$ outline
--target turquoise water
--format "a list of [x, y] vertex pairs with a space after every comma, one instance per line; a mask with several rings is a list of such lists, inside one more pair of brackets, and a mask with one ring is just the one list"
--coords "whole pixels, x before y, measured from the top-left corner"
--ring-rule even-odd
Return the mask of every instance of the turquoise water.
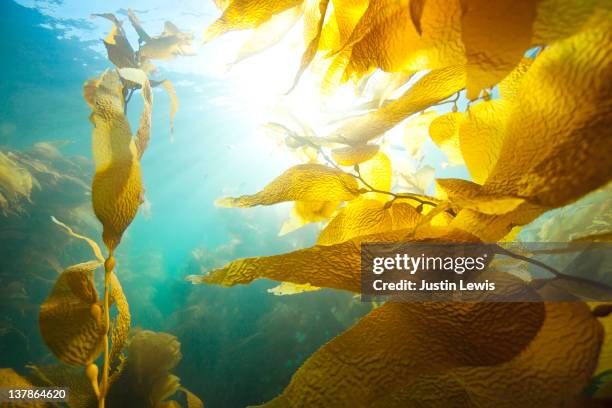
[[[223, 82], [180, 67], [175, 72], [171, 63], [160, 65], [161, 76], [174, 82], [181, 105], [175, 121], [174, 143], [170, 140], [168, 120], [169, 102], [165, 93], [155, 92], [152, 141], [142, 161], [147, 200], [151, 208], [142, 210], [125, 235], [117, 256], [117, 269], [132, 311], [132, 326], [175, 334], [181, 343], [182, 360], [175, 372], [181, 379], [181, 383], [203, 399], [208, 407], [236, 407], [268, 401], [280, 392], [307, 356], [370, 309], [347, 294], [324, 291], [289, 297], [274, 297], [265, 290], [275, 285], [269, 281], [232, 289], [192, 285], [183, 278], [236, 258], [285, 252], [314, 243], [316, 227], [310, 226], [281, 239], [276, 234], [289, 212], [289, 206], [236, 210], [215, 208], [213, 201], [224, 194], [254, 192], [291, 164], [286, 158], [259, 146], [251, 136], [255, 127], [241, 111], [214, 102], [220, 97], [231, 97]], [[121, 5], [104, 2], [82, 5], [77, 2], [31, 2], [27, 7], [8, 0], [0, 4], [0, 59], [2, 65], [0, 87], [0, 144], [3, 151], [30, 152], [37, 159], [35, 144], [50, 141], [62, 157], [51, 161], [59, 168], [69, 168], [88, 185], [93, 172], [90, 149], [91, 125], [87, 118], [90, 111], [82, 97], [82, 82], [110, 67], [99, 41], [111, 27], [107, 20], [89, 18], [90, 12], [116, 12], [122, 20]], [[51, 214], [88, 236], [99, 238], [101, 229], [91, 214], [87, 188], [77, 184], [41, 178], [22, 214], [0, 216], [0, 279], [3, 289], [0, 313], [0, 367], [9, 367], [27, 376], [26, 366], [58, 363], [43, 343], [37, 327], [38, 306], [45, 299], [60, 269], [93, 258], [89, 248], [50, 223]], [[214, 5], [197, 3], [183, 6], [175, 23], [185, 29], [201, 30], [215, 17]], [[163, 7], [145, 2], [152, 12], [141, 14], [143, 21], [160, 27], [166, 14], [178, 12], [167, 4]], [[141, 101], [134, 97], [129, 109], [130, 122], [137, 124]]]

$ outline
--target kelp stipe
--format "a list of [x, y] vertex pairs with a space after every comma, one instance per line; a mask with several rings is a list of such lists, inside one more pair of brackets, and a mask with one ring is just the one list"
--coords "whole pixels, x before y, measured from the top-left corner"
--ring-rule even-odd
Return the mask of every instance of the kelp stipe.
[[[128, 18], [141, 39], [139, 49], [135, 52], [126, 38], [120, 21], [112, 14], [98, 15], [113, 21], [113, 29], [104, 41], [110, 61], [116, 66], [116, 70], [106, 70], [100, 77], [86, 81], [83, 88], [83, 95], [92, 112], [90, 119], [93, 125], [92, 141], [95, 172], [92, 182], [92, 204], [95, 215], [103, 226], [102, 239], [109, 254], [105, 259], [96, 242], [73, 231], [66, 225], [54, 219], [57, 224], [65, 228], [70, 235], [83, 239], [92, 247], [97, 260], [70, 267], [61, 274], [48, 298], [41, 307], [39, 319], [41, 332], [47, 345], [59, 360], [67, 364], [85, 367], [85, 375], [90, 384], [99, 408], [103, 408], [111, 386], [125, 365], [122, 350], [127, 340], [130, 324], [130, 315], [128, 303], [115, 272], [116, 261], [113, 255], [125, 231], [134, 218], [144, 197], [140, 161], [150, 140], [153, 96], [149, 76], [155, 70], [149, 59], [169, 59], [180, 54], [186, 55], [192, 38], [189, 33], [181, 33], [171, 22], [166, 22], [164, 32], [159, 36], [152, 37], [147, 34], [131, 10]], [[126, 113], [130, 99], [138, 89], [142, 94], [144, 105], [136, 135], [132, 135]], [[159, 80], [152, 84], [165, 86], [171, 98], [171, 126], [178, 105], [172, 84], [166, 80]], [[104, 269], [104, 287], [101, 301], [93, 281], [93, 272], [101, 264]], [[170, 376], [175, 388], [165, 386], [164, 391], [153, 399], [160, 403], [179, 389], [178, 377]], [[189, 407], [203, 406], [200, 400], [185, 389]], [[110, 309], [114, 303], [118, 309], [116, 321], [111, 322]], [[101, 373], [95, 362], [101, 353], [103, 360]], [[152, 388], [150, 392], [159, 394], [158, 388]], [[139, 347], [133, 346], [132, 351], [137, 352]]]

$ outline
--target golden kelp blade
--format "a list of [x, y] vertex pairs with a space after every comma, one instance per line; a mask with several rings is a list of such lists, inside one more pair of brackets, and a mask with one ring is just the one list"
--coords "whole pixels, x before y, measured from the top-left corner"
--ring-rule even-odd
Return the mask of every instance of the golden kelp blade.
[[361, 288], [360, 266], [361, 262], [360, 246], [362, 242], [398, 242], [409, 234], [415, 242], [426, 240], [440, 242], [473, 242], [474, 237], [462, 231], [439, 227], [423, 226], [415, 231], [411, 228], [358, 237], [338, 244], [328, 246], [320, 245], [284, 254], [273, 256], [238, 259], [226, 265], [222, 268], [216, 269], [203, 276], [195, 275], [186, 278], [195, 284], [204, 283], [231, 286], [239, 284], [247, 284], [256, 279], [264, 278], [273, 280], [298, 284], [309, 284], [314, 286], [346, 290], [358, 293]]
[[[30, 389], [35, 387], [29, 381], [18, 374], [11, 368], [0, 368], [0, 387], [14, 389]], [[5, 403], [7, 407], [18, 408], [42, 408], [47, 406], [47, 403], [29, 402], [17, 402], [13, 403]]]
[[124, 68], [118, 70], [119, 76], [131, 86], [137, 85], [140, 86], [144, 106], [141, 115], [138, 130], [137, 130], [135, 142], [138, 153], [138, 159], [141, 158], [148, 145], [151, 131], [151, 120], [153, 97], [150, 83], [147, 75], [143, 70], [132, 68]]
[[387, 72], [414, 71], [443, 68], [453, 65], [461, 65], [465, 63], [464, 47], [461, 38], [461, 2], [457, 0], [429, 0], [424, 3], [421, 16], [421, 34], [411, 22], [411, 8], [408, 1], [382, 0], [370, 2], [368, 9], [357, 25], [345, 47], [350, 46], [351, 52], [350, 60], [346, 72], [347, 76], [360, 77], [378, 67]]
[[607, 158], [612, 157], [612, 140], [607, 136], [612, 123], [612, 27], [610, 13], [601, 11], [598, 15], [593, 16], [589, 28], [544, 50], [525, 74], [515, 100], [509, 106], [508, 120], [502, 137], [503, 143], [496, 165], [484, 184], [483, 193], [494, 195], [500, 194], [524, 198], [528, 203], [503, 216], [489, 216], [470, 210], [461, 211], [455, 219], [453, 225], [488, 240], [496, 240], [507, 234], [513, 225], [522, 225], [530, 222], [546, 210], [571, 203], [585, 194], [609, 182], [612, 172], [612, 163]]
[[357, 144], [363, 144], [378, 137], [395, 126], [404, 119], [413, 114], [427, 108], [431, 105], [449, 97], [464, 88], [466, 82], [465, 69], [459, 65], [432, 71], [424, 76], [402, 95], [397, 99], [369, 114], [351, 121], [332, 134], [329, 139], [340, 143]]
[[207, 42], [229, 31], [236, 30], [240, 30], [256, 28], [277, 14], [298, 5], [302, 3], [302, 0], [283, 0], [277, 1], [255, 0], [232, 0], [224, 10], [222, 16], [215, 21], [212, 25], [208, 27], [204, 34], [204, 41]]
[[126, 36], [121, 23], [112, 13], [106, 13], [104, 14], [91, 14], [94, 16], [105, 18], [113, 23], [113, 27], [111, 31], [103, 41], [107, 51], [108, 58], [117, 68], [132, 67], [137, 67], [136, 55]]
[[111, 277], [111, 291], [110, 295], [113, 303], [115, 303], [117, 308], [117, 316], [111, 335], [112, 345], [110, 355], [110, 361], [112, 362], [117, 361], [127, 340], [130, 327], [131, 319], [128, 302], [121, 285], [114, 272]]
[[[444, 303], [440, 302], [406, 303], [389, 302], [371, 312], [354, 326], [325, 345], [312, 355], [295, 374], [290, 383], [281, 395], [264, 406], [269, 407], [304, 406], [339, 406], [368, 407], [397, 388], [410, 384], [423, 375], [461, 366], [494, 366], [510, 360], [524, 350], [537, 334], [545, 318], [545, 309], [543, 303]], [[518, 287], [514, 293], [529, 290]]]
[[332, 159], [339, 165], [344, 166], [350, 166], [364, 162], [375, 156], [379, 150], [379, 146], [374, 144], [359, 144], [361, 145], [341, 147], [334, 149], [331, 152]]
[[467, 8], [462, 18], [462, 24], [461, 31], [467, 59], [467, 98], [473, 100], [477, 98], [482, 89], [491, 87], [508, 75], [522, 59], [523, 55], [530, 47], [532, 43], [532, 27], [536, 13], [536, 0], [527, 0], [518, 2], [511, 0], [498, 0], [493, 2], [485, 0], [466, 0]]
[[309, 223], [323, 221], [331, 217], [340, 203], [337, 201], [296, 201], [295, 205], [290, 214], [289, 218], [282, 226], [278, 235], [281, 236], [285, 235]]
[[167, 80], [157, 81], [151, 79], [150, 83], [152, 87], [162, 85], [166, 91], [170, 100], [170, 133], [171, 141], [173, 140], [174, 126], [174, 119], [179, 107], [179, 103], [177, 95], [171, 81]]
[[301, 16], [303, 11], [302, 6], [298, 5], [276, 15], [255, 29], [249, 37], [241, 47], [236, 58], [233, 62], [233, 65], [245, 59], [264, 51], [280, 42], [282, 39], [297, 22]]
[[359, 236], [380, 233], [392, 230], [392, 221], [390, 209], [385, 209], [383, 203], [377, 200], [359, 198], [350, 202], [332, 219], [319, 236], [317, 242], [318, 245], [331, 245], [340, 243]]
[[[378, 152], [373, 158], [361, 164], [359, 169], [362, 180], [358, 181], [362, 187], [375, 189], [379, 191], [388, 192], [391, 190], [392, 182], [392, 163], [388, 156], [383, 152]], [[388, 194], [373, 192], [363, 195], [367, 198], [373, 198], [380, 201], [385, 202], [389, 200], [392, 197]]]
[[101, 264], [98, 260], [71, 266], [60, 275], [51, 293], [41, 306], [39, 316], [39, 324], [42, 336], [46, 344], [58, 359], [65, 363], [73, 365], [85, 365], [95, 360], [102, 350], [106, 330], [102, 314], [102, 308], [93, 281], [93, 272]]
[[[450, 164], [457, 165], [463, 164], [464, 162], [461, 152], [459, 129], [462, 122], [467, 114], [463, 112], [449, 112], [434, 119], [431, 123], [429, 129], [429, 134], [432, 140], [447, 156]], [[482, 143], [486, 147], [489, 143]]]
[[461, 208], [466, 208], [474, 210], [484, 214], [496, 215], [505, 214], [512, 211], [525, 202], [525, 200], [519, 197], [498, 195], [490, 195], [483, 191], [482, 186], [462, 179], [437, 179], [436, 182], [442, 192], [446, 194], [448, 201]]
[[271, 293], [277, 296], [282, 296], [293, 295], [310, 291], [315, 291], [321, 289], [309, 284], [296, 284], [289, 282], [281, 282], [280, 284], [272, 288], [267, 290], [268, 293]]
[[103, 240], [109, 250], [113, 250], [119, 243], [123, 232], [131, 222], [136, 214], [143, 195], [140, 166], [137, 158], [138, 154], [127, 119], [123, 111], [122, 85], [117, 73], [107, 70], [102, 76], [96, 92], [94, 109], [91, 118], [94, 128], [92, 135], [93, 155], [96, 171], [93, 179], [92, 190], [92, 199], [94, 211], [104, 228], [103, 233]]
[[[593, 372], [603, 336], [601, 325], [591, 314], [589, 309], [582, 301], [568, 303], [546, 303], [545, 310], [546, 317], [540, 330], [525, 350], [510, 361], [496, 365], [451, 368], [441, 373], [426, 373], [411, 384], [389, 396], [382, 397], [373, 407], [382, 408], [390, 408], [412, 406], [423, 406], [439, 408], [455, 406], [493, 406], [502, 408], [527, 407], [552, 407], [563, 406], [574, 399], [587, 384]], [[509, 337], [503, 336], [508, 341], [512, 341]]]
[[322, 31], [325, 18], [330, 0], [319, 0], [319, 8], [318, 19], [315, 32], [311, 39], [309, 41], [307, 47], [302, 56], [301, 63], [289, 92], [294, 89], [298, 82], [300, 77], [310, 64], [314, 58], [318, 49]]
[[305, 164], [292, 167], [270, 183], [261, 191], [252, 195], [246, 195], [235, 198], [230, 197], [217, 200], [216, 205], [228, 207], [250, 207], [260, 205], [269, 205], [285, 201], [345, 201], [355, 199], [358, 194], [358, 188], [356, 180], [348, 174], [328, 166], [317, 164]]

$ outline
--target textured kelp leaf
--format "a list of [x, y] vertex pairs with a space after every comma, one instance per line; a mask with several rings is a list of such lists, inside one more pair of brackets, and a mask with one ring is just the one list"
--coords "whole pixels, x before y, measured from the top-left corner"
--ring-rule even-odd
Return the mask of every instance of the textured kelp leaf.
[[92, 199], [94, 211], [104, 228], [103, 233], [103, 240], [108, 249], [112, 250], [119, 244], [122, 234], [135, 216], [143, 195], [140, 166], [137, 159], [138, 155], [136, 146], [132, 137], [128, 121], [123, 111], [122, 85], [118, 74], [107, 70], [103, 75], [97, 89], [94, 108], [91, 118], [94, 128], [92, 135], [93, 155], [96, 171], [93, 179], [92, 190]]
[[241, 47], [233, 63], [233, 65], [245, 59], [255, 55], [275, 45], [282, 40], [292, 27], [296, 24], [303, 12], [302, 5], [294, 7], [275, 15], [269, 20], [262, 24], [253, 31]]
[[[392, 163], [388, 156], [382, 152], [378, 152], [373, 158], [363, 163], [359, 167], [361, 176], [365, 183], [359, 182], [362, 187], [375, 189], [381, 191], [390, 191], [392, 183]], [[376, 192], [364, 194], [364, 196], [368, 198], [374, 198], [384, 202], [389, 200], [390, 195]]]
[[275, 1], [253, 0], [232, 0], [223, 12], [222, 16], [217, 19], [212, 25], [208, 27], [204, 34], [204, 41], [207, 42], [229, 31], [236, 30], [240, 30], [256, 28], [277, 14], [296, 6], [302, 3], [302, 0], [287, 0]]
[[127, 340], [131, 321], [131, 316], [127, 300], [117, 276], [113, 273], [111, 276], [111, 288], [110, 295], [113, 302], [117, 308], [117, 316], [112, 330], [111, 337], [112, 345], [110, 355], [110, 361], [115, 361], [119, 359], [119, 356]]
[[138, 56], [142, 62], [148, 59], [167, 60], [171, 59], [178, 55], [193, 55], [193, 51], [191, 47], [191, 43], [193, 39], [193, 33], [182, 32], [172, 23], [167, 20], [164, 24], [164, 30], [159, 36], [151, 36], [145, 31], [137, 17], [131, 9], [128, 9], [128, 15], [130, 22], [139, 36], [139, 42], [141, 45], [138, 51]]
[[409, 5], [410, 7], [410, 14], [411, 20], [417, 32], [420, 34], [422, 33], [421, 22], [422, 15], [426, 0], [411, 0]]
[[459, 132], [460, 125], [465, 118], [466, 113], [462, 112], [450, 112], [436, 118], [430, 123], [429, 134], [433, 142], [445, 153], [448, 158], [450, 163], [454, 165], [459, 165], [464, 163], [461, 151]]
[[501, 99], [510, 100], [515, 98], [520, 88], [525, 74], [530, 67], [534, 60], [534, 58], [524, 57], [521, 61], [498, 85], [500, 97]]
[[384, 208], [383, 203], [377, 200], [359, 198], [350, 202], [334, 217], [320, 234], [317, 241], [317, 245], [332, 245], [340, 243], [359, 236], [379, 233], [392, 230], [392, 220], [390, 210]]
[[460, 179], [437, 179], [436, 183], [446, 195], [448, 200], [459, 207], [472, 209], [481, 213], [494, 215], [505, 214], [514, 210], [526, 200], [517, 197], [498, 195], [489, 195], [483, 192], [483, 187], [475, 183]]
[[525, 75], [505, 132], [506, 136], [497, 165], [484, 185], [487, 191], [527, 197], [533, 202], [549, 207], [555, 207], [567, 204], [607, 182], [612, 172], [612, 164], [607, 158], [612, 156], [612, 143], [606, 132], [612, 125], [612, 108], [611, 104], [612, 84], [612, 25], [609, 13], [603, 13], [593, 21], [592, 27], [564, 41], [554, 44], [542, 52]]
[[290, 214], [289, 218], [282, 226], [278, 235], [281, 236], [285, 235], [309, 223], [322, 221], [327, 219], [332, 216], [339, 204], [337, 201], [297, 201]]
[[154, 406], [156, 406], [161, 403], [169, 397], [175, 394], [179, 390], [180, 386], [180, 379], [176, 376], [171, 374], [160, 377], [156, 380], [151, 390], [149, 399], [150, 399]]
[[415, 157], [418, 155], [429, 134], [429, 129], [432, 122], [438, 115], [436, 111], [426, 111], [419, 115], [417, 115], [407, 121], [404, 130], [404, 144], [410, 156]]
[[592, 315], [584, 303], [578, 302], [569, 303], [546, 303], [546, 317], [540, 331], [522, 353], [506, 363], [491, 366], [457, 367], [438, 374], [426, 373], [408, 386], [392, 395], [384, 397], [373, 406], [387, 408], [411, 406], [443, 407], [458, 406], [533, 407], [553, 407], [562, 406], [576, 396], [588, 382], [595, 366], [602, 338], [601, 326]]
[[[12, 368], [0, 368], [0, 387], [7, 389], [20, 389], [18, 390], [26, 389], [30, 389], [34, 388], [30, 381], [16, 373]], [[13, 403], [4, 402], [2, 406], [12, 408], [39, 408], [48, 406], [45, 403], [32, 401], [30, 402], [11, 402]]]
[[510, 113], [509, 102], [502, 100], [492, 100], [478, 103], [470, 107], [469, 111], [463, 116], [464, 120], [460, 120], [458, 133], [462, 157], [475, 183], [484, 183], [497, 163], [504, 140], [504, 130]]
[[331, 152], [332, 159], [338, 164], [344, 166], [353, 166], [351, 165], [362, 163], [374, 157], [379, 151], [379, 146], [371, 144], [359, 144], [361, 145], [341, 147], [334, 149]]
[[[483, 185], [485, 194], [500, 194], [524, 198], [527, 202], [514, 211], [502, 216], [489, 216], [469, 210], [460, 211], [452, 225], [487, 240], [496, 240], [506, 235], [513, 226], [528, 224], [548, 209], [566, 205], [608, 182], [612, 173], [612, 163], [605, 158], [612, 156], [612, 145], [606, 131], [612, 126], [611, 90], [612, 52], [604, 52], [610, 47], [612, 36], [612, 25], [609, 13], [602, 12], [594, 17], [589, 29], [548, 47], [537, 58], [524, 76], [516, 98], [512, 105], [504, 131], [503, 144], [496, 165]], [[531, 92], [537, 86], [538, 93]]]
[[68, 396], [68, 406], [71, 408], [91, 408], [97, 406], [97, 398], [94, 392], [91, 384], [81, 368], [63, 365], [49, 365], [39, 366], [33, 365], [28, 367], [31, 371], [32, 380], [39, 386], [52, 387], [66, 387], [69, 389]]
[[318, 10], [316, 30], [313, 34], [312, 38], [308, 41], [306, 49], [303, 54], [299, 68], [289, 92], [294, 89], [303, 73], [308, 67], [314, 58], [317, 52], [325, 18], [330, 0], [319, 0], [319, 10]]
[[524, 53], [530, 48], [532, 41], [532, 27], [536, 12], [536, 0], [529, 0], [518, 2], [511, 0], [500, 0], [493, 2], [485, 0], [468, 0], [466, 9], [462, 19], [462, 28], [461, 32], [467, 58], [467, 97], [472, 100], [477, 98], [482, 89], [491, 87], [496, 84], [509, 74], [521, 60]]
[[121, 23], [112, 13], [106, 13], [102, 14], [92, 14], [92, 16], [96, 16], [108, 19], [110, 21], [114, 23], [111, 31], [103, 41], [107, 51], [108, 59], [118, 68], [130, 67], [135, 68], [138, 66], [136, 55], [126, 36]]
[[163, 377], [178, 364], [182, 357], [180, 350], [180, 343], [176, 337], [168, 333], [156, 332], [145, 330], [141, 330], [131, 339], [128, 345], [128, 364], [135, 375], [146, 383], [152, 383], [155, 379]]
[[174, 119], [179, 107], [179, 103], [177, 95], [171, 81], [167, 80], [163, 80], [161, 81], [150, 81], [152, 87], [155, 87], [161, 85], [166, 91], [170, 100], [170, 132], [171, 140], [173, 139], [174, 127]]
[[320, 288], [313, 286], [309, 284], [296, 284], [289, 282], [281, 282], [280, 284], [266, 291], [273, 294], [277, 296], [281, 296], [292, 295], [306, 292], [319, 290]]
[[140, 88], [143, 100], [143, 110], [141, 114], [138, 130], [137, 130], [135, 142], [138, 153], [138, 159], [141, 158], [148, 145], [151, 131], [151, 120], [153, 97], [150, 83], [147, 74], [143, 71], [139, 69], [129, 68], [118, 69], [119, 76], [130, 85], [137, 84]]
[[83, 96], [89, 107], [93, 110], [95, 102], [95, 95], [98, 83], [98, 78], [93, 78], [85, 81], [83, 88]]
[[197, 396], [187, 389], [181, 386], [180, 391], [182, 391], [185, 395], [185, 396], [187, 403], [187, 408], [204, 408], [204, 405], [202, 401]]
[[70, 267], [61, 273], [50, 294], [40, 308], [39, 319], [40, 330], [45, 343], [58, 359], [65, 363], [73, 365], [85, 365], [95, 360], [102, 350], [105, 331], [105, 326], [102, 314], [102, 308], [93, 281], [93, 272], [100, 265], [100, 261], [91, 261]]
[[330, 139], [341, 142], [357, 144], [363, 144], [380, 136], [407, 117], [426, 108], [435, 103], [447, 98], [465, 87], [465, 70], [461, 67], [453, 66], [437, 70], [434, 70], [424, 76], [418, 81], [400, 97], [377, 110], [364, 116], [351, 121], [333, 133]]
[[319, 245], [285, 254], [266, 257], [246, 258], [233, 261], [221, 268], [213, 270], [205, 275], [193, 275], [186, 278], [195, 284], [204, 283], [231, 286], [239, 284], [247, 284], [256, 279], [264, 278], [279, 281], [300, 284], [309, 284], [314, 286], [348, 290], [356, 293], [360, 291], [360, 246], [362, 242], [397, 242], [410, 235], [414, 241], [431, 240], [438, 242], [466, 242], [473, 241], [474, 237], [462, 231], [425, 226], [414, 231], [414, 228], [358, 237], [342, 243], [328, 246]]
[[216, 201], [216, 205], [228, 207], [250, 207], [260, 205], [269, 205], [285, 201], [344, 201], [354, 199], [358, 194], [358, 188], [356, 180], [348, 174], [328, 166], [317, 164], [305, 164], [292, 167], [274, 180], [261, 191], [252, 195], [246, 195], [235, 198], [223, 198]]
[[347, 67], [346, 75], [359, 77], [375, 68], [379, 68], [388, 72], [395, 72], [410, 70], [436, 69], [456, 64], [463, 64], [465, 60], [463, 46], [460, 35], [461, 10], [459, 1], [428, 0], [423, 7], [421, 17], [421, 35], [411, 22], [411, 12], [408, 1], [380, 0], [371, 2], [344, 47], [351, 49], [350, 61]]
[[568, 37], [575, 34], [587, 26], [588, 20], [594, 13], [598, 6], [606, 3], [599, 0], [541, 0], [537, 2], [537, 14], [533, 26], [533, 45], [545, 45]]
[[544, 319], [544, 305], [540, 303], [397, 303], [389, 302], [371, 312], [354, 326], [325, 345], [310, 357], [296, 373], [284, 393], [264, 406], [269, 407], [304, 406], [337, 406], [370, 407], [373, 402], [400, 387], [411, 383], [421, 375], [459, 366], [470, 365], [490, 366], [509, 361], [522, 351], [536, 335]]

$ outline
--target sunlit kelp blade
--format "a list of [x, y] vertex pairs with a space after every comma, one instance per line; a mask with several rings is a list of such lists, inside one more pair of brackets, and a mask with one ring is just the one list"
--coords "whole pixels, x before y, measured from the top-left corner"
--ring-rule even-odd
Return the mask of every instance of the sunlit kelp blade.
[[358, 194], [358, 186], [356, 180], [350, 175], [332, 167], [318, 164], [305, 164], [295, 166], [289, 169], [269, 184], [261, 191], [252, 195], [246, 195], [235, 198], [223, 198], [216, 201], [216, 205], [228, 207], [250, 207], [260, 205], [269, 205], [285, 201], [344, 201], [354, 199]]
[[93, 155], [96, 171], [92, 185], [92, 199], [94, 211], [104, 228], [103, 235], [104, 242], [110, 250], [114, 249], [120, 242], [122, 234], [135, 216], [143, 194], [140, 165], [137, 158], [138, 154], [127, 119], [123, 111], [122, 85], [117, 73], [107, 70], [102, 76], [96, 91], [94, 108], [91, 118], [94, 128], [92, 135]]
[[439, 227], [424, 226], [417, 229], [412, 228], [356, 237], [340, 243], [331, 245], [319, 245], [285, 254], [264, 257], [246, 258], [233, 261], [221, 268], [213, 270], [202, 276], [193, 275], [186, 278], [194, 283], [204, 283], [231, 286], [239, 284], [247, 284], [257, 279], [263, 278], [298, 284], [309, 284], [313, 286], [340, 289], [358, 293], [361, 288], [361, 280], [360, 269], [361, 260], [360, 247], [362, 242], [397, 242], [411, 234], [413, 241], [458, 242], [474, 242], [475, 238], [471, 235], [462, 231]]
[[352, 120], [330, 135], [330, 140], [350, 144], [362, 144], [377, 138], [409, 116], [427, 108], [431, 105], [451, 96], [465, 87], [466, 76], [464, 68], [459, 65], [432, 71], [424, 76], [405, 92], [402, 96], [377, 110], [362, 117]]
[[229, 31], [256, 28], [277, 14], [300, 4], [302, 0], [293, 0], [271, 1], [259, 0], [255, 1], [249, 0], [232, 0], [224, 10], [222, 16], [217, 19], [212, 25], [207, 28], [204, 35], [204, 40], [209, 41], [218, 36]]
[[42, 336], [45, 342], [58, 359], [65, 363], [75, 365], [84, 365], [90, 363], [96, 359], [102, 350], [106, 329], [102, 314], [102, 308], [93, 281], [93, 271], [100, 266], [100, 261], [92, 261], [76, 265], [65, 270], [59, 277], [50, 295], [41, 306], [39, 316], [39, 324]]
[[[265, 406], [275, 407], [299, 405], [334, 406], [349, 404], [358, 407], [366, 407], [398, 388], [411, 383], [422, 375], [463, 366], [494, 366], [512, 360], [535, 338], [545, 318], [545, 309], [543, 303], [465, 303], [459, 304], [437, 303], [388, 303], [373, 311], [354, 326], [325, 345], [309, 358], [293, 377], [291, 382], [282, 394]], [[524, 287], [515, 290], [524, 291], [529, 290]]]

